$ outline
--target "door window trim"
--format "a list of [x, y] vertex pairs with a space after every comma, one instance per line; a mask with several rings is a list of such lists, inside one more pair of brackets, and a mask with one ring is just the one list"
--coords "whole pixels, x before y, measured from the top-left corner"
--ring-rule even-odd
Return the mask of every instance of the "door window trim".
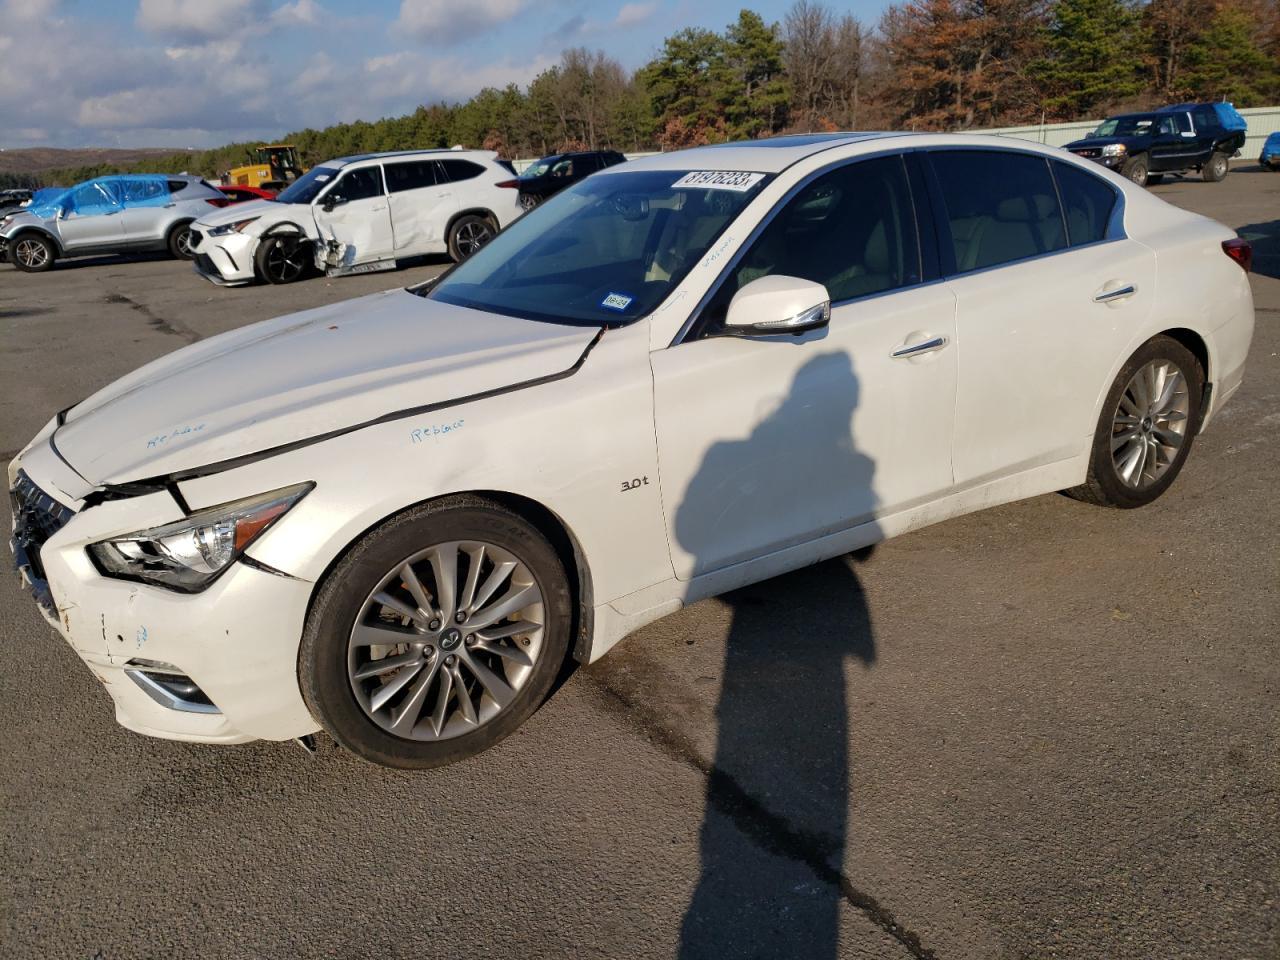
[[382, 189], [382, 193], [360, 199], [372, 199], [377, 196], [387, 197], [387, 183], [381, 162], [364, 166], [350, 166], [342, 168], [338, 176], [315, 199], [311, 204], [316, 205], [323, 205], [325, 199], [348, 175], [367, 170], [376, 170]]
[[[895, 156], [902, 161], [914, 219], [921, 278], [919, 282], [830, 303], [831, 309], [941, 282], [945, 278], [925, 272], [928, 266], [937, 267], [936, 260], [931, 264], [924, 252], [925, 230], [933, 231], [933, 225], [922, 223], [922, 205], [915, 196], [916, 183], [908, 155], [922, 151], [919, 147], [906, 148], [899, 146], [833, 161], [805, 175], [784, 194], [755, 226], [717, 275], [668, 346], [672, 347], [699, 339], [693, 335], [699, 328], [703, 313], [747, 253], [780, 212], [804, 189], [818, 179], [841, 168], [876, 159]], [[926, 202], [927, 216], [932, 217], [932, 204]]]

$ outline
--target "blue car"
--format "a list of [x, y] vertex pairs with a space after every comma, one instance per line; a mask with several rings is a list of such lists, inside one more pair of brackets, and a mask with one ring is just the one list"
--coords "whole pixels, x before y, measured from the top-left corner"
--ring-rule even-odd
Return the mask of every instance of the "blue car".
[[1269, 135], [1264, 144], [1259, 158], [1259, 162], [1263, 169], [1275, 171], [1280, 170], [1280, 132], [1274, 132]]

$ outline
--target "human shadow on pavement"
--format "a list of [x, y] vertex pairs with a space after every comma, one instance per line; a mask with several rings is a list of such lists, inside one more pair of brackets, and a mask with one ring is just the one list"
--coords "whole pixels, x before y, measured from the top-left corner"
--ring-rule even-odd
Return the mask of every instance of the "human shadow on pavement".
[[[701, 877], [683, 920], [679, 955], [683, 958], [741, 957], [834, 958], [840, 954], [841, 870], [847, 837], [850, 728], [844, 671], [849, 663], [870, 667], [876, 660], [874, 633], [867, 602], [850, 557], [841, 557], [729, 593], [720, 598], [732, 608], [719, 701], [714, 763], [708, 779], [700, 841]], [[828, 351], [807, 362], [798, 372], [782, 405], [757, 425], [747, 439], [717, 443], [708, 452], [676, 512], [676, 537], [687, 550], [735, 524], [756, 524], [759, 517], [820, 519], [804, 502], [832, 490], [851, 519], [874, 514], [873, 461], [853, 448], [851, 423], [858, 400], [858, 383], [846, 354]]]

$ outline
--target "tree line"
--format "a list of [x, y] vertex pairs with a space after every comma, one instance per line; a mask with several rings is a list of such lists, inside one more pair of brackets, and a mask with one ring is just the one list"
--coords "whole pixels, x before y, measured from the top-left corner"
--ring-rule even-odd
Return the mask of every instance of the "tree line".
[[[531, 157], [572, 149], [656, 150], [792, 132], [846, 129], [960, 130], [977, 127], [1068, 120], [1186, 100], [1228, 100], [1241, 108], [1280, 102], [1280, 0], [909, 0], [892, 4], [873, 26], [815, 0], [797, 0], [777, 24], [746, 8], [722, 32], [690, 27], [669, 35], [655, 58], [631, 74], [603, 52], [572, 48], [525, 87], [486, 88], [466, 102], [424, 104], [409, 115], [295, 131], [281, 139], [298, 145], [307, 164], [361, 152], [461, 145], [497, 150], [504, 157]], [[231, 144], [220, 148], [146, 160], [128, 167], [132, 172], [191, 172], [214, 177], [243, 162], [252, 144]], [[120, 168], [86, 167], [43, 174], [44, 182], [71, 183]]]

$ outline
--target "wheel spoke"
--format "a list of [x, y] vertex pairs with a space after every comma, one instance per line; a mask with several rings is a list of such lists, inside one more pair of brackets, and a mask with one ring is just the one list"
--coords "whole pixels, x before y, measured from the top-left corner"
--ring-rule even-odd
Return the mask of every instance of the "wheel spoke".
[[510, 660], [523, 666], [532, 666], [533, 660], [527, 653], [518, 646], [501, 644], [502, 642], [479, 639], [472, 649], [487, 652]]
[[514, 620], [507, 623], [485, 628], [478, 631], [478, 636], [483, 639], [492, 641], [532, 633], [542, 628], [542, 624], [527, 620]]
[[475, 596], [485, 554], [485, 548], [482, 543], [469, 548], [465, 551], [468, 557], [468, 567], [465, 585], [458, 603], [459, 609], [469, 613], [473, 608]]
[[468, 656], [466, 662], [468, 667], [489, 695], [500, 708], [507, 706], [514, 697], [516, 693], [506, 682], [477, 659]]
[[1157, 427], [1154, 432], [1154, 436], [1163, 444], [1176, 450], [1180, 449], [1184, 440], [1184, 436], [1176, 431], [1166, 430]]
[[417, 662], [409, 664], [403, 668], [389, 681], [375, 690], [370, 697], [370, 709], [375, 712], [382, 708], [398, 693], [421, 671], [426, 662], [420, 658]]
[[356, 680], [362, 680], [384, 675], [405, 666], [416, 662], [421, 659], [421, 653], [415, 650], [408, 653], [372, 660], [351, 674]]
[[390, 731], [404, 737], [410, 736], [419, 718], [428, 692], [435, 677], [439, 671], [440, 659], [437, 655], [430, 665], [429, 669], [421, 674], [398, 712], [393, 715]]
[[540, 592], [535, 584], [529, 584], [524, 586], [516, 587], [493, 605], [477, 612], [470, 623], [472, 629], [481, 629], [491, 625], [535, 602], [540, 598]]
[[1168, 410], [1174, 406], [1179, 391], [1182, 386], [1182, 377], [1179, 371], [1174, 370], [1166, 377], [1163, 386], [1154, 405], [1154, 411], [1158, 414]]
[[430, 553], [430, 562], [436, 581], [436, 595], [440, 615], [446, 622], [453, 618], [456, 608], [455, 598], [456, 594], [457, 558], [458, 547], [456, 543], [447, 543], [437, 547]]
[[437, 736], [442, 732], [454, 682], [453, 674], [447, 669], [439, 670], [440, 682], [431, 720], [434, 731]]
[[429, 618], [434, 617], [437, 613], [423, 585], [410, 564], [406, 562], [400, 567], [400, 576], [406, 588], [413, 597], [421, 614]]
[[384, 624], [358, 624], [353, 629], [350, 641], [350, 647], [354, 648], [374, 646], [391, 646], [423, 640], [422, 635], [412, 629]]
[[458, 702], [459, 709], [466, 721], [472, 724], [478, 723], [478, 717], [475, 706], [467, 689], [461, 674], [460, 666], [456, 661], [452, 666], [447, 665], [445, 669], [452, 675], [454, 693]]
[[1134, 473], [1142, 454], [1143, 444], [1139, 442], [1132, 445], [1126, 452], [1122, 460], [1118, 465], [1118, 471], [1126, 484], [1136, 485]]
[[504, 562], [495, 565], [494, 569], [470, 604], [465, 608], [470, 613], [474, 613], [478, 608], [482, 608], [493, 596], [511, 574], [517, 565], [515, 562]]
[[423, 612], [416, 610], [385, 591], [378, 593], [373, 597], [374, 601], [404, 617], [411, 621], [424, 621], [424, 616]]
[[1112, 452], [1115, 453], [1139, 436], [1138, 430], [1130, 430], [1112, 437]]

